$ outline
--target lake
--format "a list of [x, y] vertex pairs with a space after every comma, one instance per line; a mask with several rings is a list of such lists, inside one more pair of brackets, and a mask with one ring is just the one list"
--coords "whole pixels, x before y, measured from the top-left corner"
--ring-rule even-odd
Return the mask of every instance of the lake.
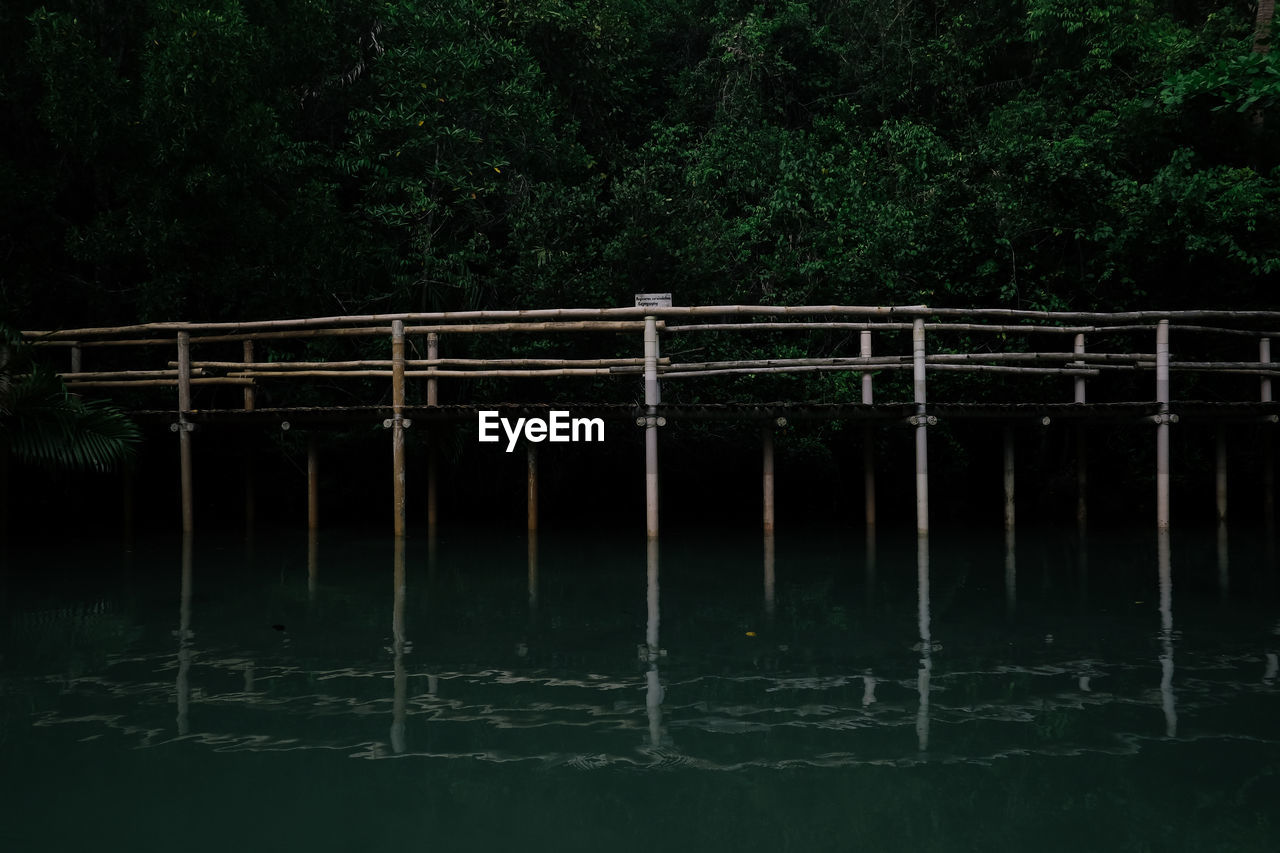
[[9, 549], [0, 592], [0, 844], [9, 850], [204, 851], [578, 850], [819, 851], [1266, 851], [1280, 849], [1280, 586], [1274, 551], [1259, 532], [1178, 532], [1162, 543], [1152, 531], [1100, 534], [1084, 542], [1055, 530], [1020, 530], [1015, 544], [1000, 531], [940, 530], [928, 542], [886, 533], [870, 548], [859, 533], [722, 531], [666, 537], [653, 548], [636, 534], [544, 532], [538, 540], [490, 530], [443, 530], [437, 543], [344, 533], [199, 534], [194, 541], [55, 542]]

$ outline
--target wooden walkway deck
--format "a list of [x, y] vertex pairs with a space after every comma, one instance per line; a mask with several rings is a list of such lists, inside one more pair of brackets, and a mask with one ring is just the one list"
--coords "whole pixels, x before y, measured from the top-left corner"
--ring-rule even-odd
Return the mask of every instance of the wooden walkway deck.
[[[546, 417], [550, 411], [571, 411], [574, 417], [632, 421], [645, 429], [646, 529], [652, 538], [658, 534], [658, 429], [673, 420], [757, 421], [762, 427], [764, 528], [773, 527], [773, 429], [794, 419], [864, 421], [864, 475], [868, 529], [876, 525], [872, 431], [877, 424], [903, 423], [915, 430], [917, 529], [928, 532], [928, 428], [943, 419], [995, 421], [1005, 425], [1006, 527], [1013, 526], [1013, 448], [1010, 426], [1018, 422], [1136, 423], [1156, 426], [1157, 528], [1169, 528], [1169, 428], [1181, 421], [1231, 423], [1280, 421], [1271, 386], [1280, 369], [1271, 359], [1271, 339], [1280, 333], [1280, 311], [1041, 312], [998, 309], [946, 309], [921, 306], [697, 306], [387, 314], [229, 323], [153, 323], [122, 327], [27, 331], [23, 335], [38, 348], [62, 351], [61, 374], [69, 389], [107, 394], [140, 419], [168, 419], [179, 438], [183, 530], [193, 529], [190, 446], [194, 426], [309, 426], [382, 421], [392, 434], [393, 532], [406, 533], [405, 430], [414, 423], [473, 422], [483, 410], [511, 418]], [[786, 375], [858, 373], [859, 382], [822, 382], [821, 399], [736, 403], [732, 398]], [[513, 402], [510, 382], [518, 380], [591, 381], [591, 402], [567, 403], [538, 384], [533, 402]], [[937, 400], [933, 385], [958, 373], [986, 375], [981, 400]], [[1226, 441], [1218, 430], [1218, 517], [1225, 518]], [[536, 442], [528, 441], [530, 529], [536, 528]], [[1267, 519], [1275, 518], [1270, 438], [1263, 472]], [[1079, 461], [1079, 518], [1083, 521], [1087, 483], [1082, 442]], [[315, 451], [309, 457], [310, 502], [317, 501]], [[428, 518], [434, 520], [434, 465], [427, 486]], [[735, 355], [706, 360], [709, 352]]]

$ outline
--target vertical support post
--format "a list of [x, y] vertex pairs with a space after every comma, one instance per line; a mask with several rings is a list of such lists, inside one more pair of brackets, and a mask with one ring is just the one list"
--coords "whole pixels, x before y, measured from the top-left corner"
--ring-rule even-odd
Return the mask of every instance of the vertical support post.
[[[1274, 532], [1275, 514], [1274, 442], [1274, 428], [1264, 423], [1263, 452], [1264, 450], [1263, 491], [1264, 526], [1269, 539]], [[1259, 343], [1259, 361], [1265, 364], [1271, 364], [1271, 338], [1262, 336]], [[1272, 402], [1272, 379], [1268, 376], [1263, 376], [1260, 381], [1260, 402]]]
[[[874, 530], [876, 523], [876, 498], [873, 432], [871, 424], [866, 423], [863, 430], [863, 458], [865, 523], [869, 539], [874, 537]], [[866, 370], [862, 375], [861, 403], [865, 406], [873, 406], [872, 374]], [[871, 330], [862, 330], [860, 336], [860, 357], [870, 358], [872, 354]]]
[[[438, 513], [437, 506], [437, 469], [436, 430], [432, 430], [428, 435], [427, 507], [428, 538], [433, 540], [436, 534]], [[427, 336], [427, 357], [429, 362], [437, 361], [439, 357], [439, 334], [431, 331]], [[438, 380], [432, 377], [427, 379], [427, 406], [438, 406]]]
[[307, 469], [308, 491], [308, 529], [314, 531], [319, 529], [319, 478], [317, 445], [314, 436], [309, 435], [307, 443]]
[[[1074, 402], [1082, 404], [1086, 402], [1086, 380], [1084, 376], [1076, 376], [1074, 379]], [[1083, 333], [1077, 333], [1074, 338], [1073, 345], [1073, 354], [1081, 355], [1085, 353], [1085, 339]], [[1077, 361], [1072, 364], [1078, 367], [1085, 367], [1084, 361]]]
[[776, 542], [775, 537], [771, 532], [767, 532], [764, 537], [764, 573], [763, 577], [764, 587], [764, 606], [766, 618], [771, 623], [774, 617], [776, 608], [775, 590], [776, 586]]
[[536, 533], [538, 526], [538, 473], [536, 444], [526, 441], [527, 457], [527, 530], [531, 533]]
[[[1259, 344], [1259, 361], [1265, 365], [1269, 365], [1271, 361], [1271, 341], [1269, 337], [1261, 337]], [[1272, 402], [1272, 382], [1271, 377], [1263, 375], [1260, 381], [1260, 395], [1261, 402]]]
[[646, 478], [646, 519], [647, 535], [649, 539], [656, 539], [659, 531], [658, 500], [657, 420], [656, 408], [660, 401], [660, 389], [657, 376], [658, 348], [657, 325], [655, 316], [646, 316], [644, 334], [644, 393], [647, 412], [645, 422]]
[[395, 537], [404, 537], [406, 528], [405, 471], [405, 452], [403, 410], [405, 401], [404, 324], [403, 320], [394, 320], [392, 326], [392, 381], [393, 411], [392, 426], [393, 462], [393, 528]]
[[1227, 519], [1227, 502], [1228, 480], [1225, 428], [1220, 425], [1216, 428], [1215, 441], [1215, 479], [1216, 517], [1219, 525], [1225, 524]]
[[1003, 432], [1003, 479], [1004, 501], [1004, 528], [1007, 532], [1015, 529], [1015, 451], [1013, 430], [1011, 426], [1005, 426]]
[[[1087, 525], [1087, 445], [1084, 424], [1080, 423], [1075, 428], [1077, 494], [1076, 515], [1078, 534], [1083, 538]], [[1082, 405], [1086, 403], [1086, 380], [1084, 376], [1076, 376], [1074, 382], [1074, 402]], [[1075, 335], [1072, 353], [1081, 354], [1085, 353], [1085, 340], [1083, 332]], [[1084, 367], [1085, 363], [1081, 361], [1075, 366]]]
[[[256, 393], [255, 388], [251, 385], [246, 385], [243, 390], [243, 407], [245, 411], [253, 411], [256, 407]], [[254, 342], [251, 340], [244, 340], [242, 348], [242, 359], [244, 363], [249, 364], [254, 362]]]
[[181, 330], [177, 335], [178, 359], [178, 424], [180, 459], [180, 476], [182, 527], [183, 532], [188, 534], [194, 531], [192, 479], [191, 435], [187, 414], [191, 409], [191, 374], [189, 333]]
[[913, 347], [913, 381], [914, 401], [917, 409], [915, 434], [916, 456], [916, 489], [917, 531], [919, 535], [927, 535], [929, 530], [928, 491], [927, 434], [925, 363], [925, 335], [923, 319], [917, 318], [913, 323], [912, 335]]
[[772, 534], [775, 529], [774, 502], [774, 483], [775, 479], [774, 464], [774, 433], [772, 425], [765, 427], [762, 431], [763, 481], [763, 530], [766, 535]]
[[1156, 393], [1159, 409], [1157, 429], [1156, 471], [1157, 487], [1157, 529], [1166, 532], [1170, 526], [1169, 485], [1169, 414], [1170, 392], [1169, 367], [1169, 323], [1167, 319], [1158, 321], [1156, 343]]
[[74, 374], [82, 372], [82, 349], [77, 342], [70, 347], [70, 372]]

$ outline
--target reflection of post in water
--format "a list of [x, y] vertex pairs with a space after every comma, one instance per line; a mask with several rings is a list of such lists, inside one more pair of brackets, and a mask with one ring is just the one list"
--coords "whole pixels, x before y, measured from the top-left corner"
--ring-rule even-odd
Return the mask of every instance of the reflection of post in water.
[[406, 589], [405, 568], [405, 538], [395, 536], [393, 563], [393, 616], [392, 620], [393, 638], [392, 646], [394, 682], [393, 709], [393, 719], [390, 731], [391, 746], [394, 753], [399, 754], [405, 752], [405, 722], [407, 699], [407, 674], [403, 658], [406, 644], [404, 618]]
[[185, 736], [189, 731], [189, 708], [191, 692], [189, 677], [193, 654], [192, 641], [194, 635], [191, 629], [191, 603], [193, 579], [193, 567], [192, 536], [189, 532], [183, 535], [181, 550], [180, 618], [177, 636], [179, 641], [177, 677], [176, 684], [177, 728], [179, 736]]
[[308, 579], [307, 586], [309, 603], [314, 604], [316, 600], [318, 585], [318, 530], [311, 527], [308, 531], [307, 550], [307, 561]]
[[1162, 675], [1160, 688], [1162, 705], [1166, 724], [1166, 736], [1175, 738], [1177, 731], [1177, 718], [1173, 688], [1174, 663], [1173, 658], [1173, 626], [1172, 603], [1171, 556], [1169, 529], [1165, 528], [1158, 531], [1158, 566], [1161, 624], [1160, 640], [1161, 644], [1160, 662]]
[[657, 747], [662, 744], [663, 738], [661, 705], [664, 697], [657, 661], [661, 654], [659, 643], [659, 546], [656, 537], [647, 540], [647, 614], [646, 637], [648, 668], [646, 675], [646, 708], [651, 746]]
[[775, 538], [773, 533], [766, 533], [764, 537], [764, 607], [767, 620], [772, 620], [775, 613]]
[[929, 695], [932, 664], [932, 644], [930, 624], [929, 575], [929, 540], [927, 535], [917, 537], [918, 622], [921, 655], [918, 676], [918, 691], [919, 703], [916, 727], [919, 751], [926, 751], [929, 746]]
[[1006, 614], [1010, 619], [1016, 614], [1017, 595], [1016, 552], [1016, 535], [1013, 527], [1005, 527], [1005, 548], [1004, 575]]

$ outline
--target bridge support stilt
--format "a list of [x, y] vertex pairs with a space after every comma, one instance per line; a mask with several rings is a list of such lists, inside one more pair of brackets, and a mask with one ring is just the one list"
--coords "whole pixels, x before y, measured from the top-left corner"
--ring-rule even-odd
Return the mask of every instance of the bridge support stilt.
[[395, 320], [392, 325], [393, 399], [392, 437], [393, 461], [393, 528], [395, 537], [404, 537], [406, 528], [406, 497], [405, 446], [403, 410], [405, 402], [404, 325], [403, 320]]
[[317, 444], [314, 436], [309, 436], [307, 443], [307, 471], [308, 493], [308, 530], [319, 530], [319, 472]]
[[1013, 428], [1007, 425], [1003, 430], [1003, 480], [1004, 502], [1004, 530], [1008, 532], [1015, 530], [1016, 507], [1015, 502], [1015, 452]]
[[530, 442], [526, 442], [527, 456], [527, 530], [531, 533], [535, 533], [538, 529], [538, 470], [536, 445]]
[[648, 539], [657, 539], [659, 531], [658, 503], [659, 499], [657, 427], [658, 423], [656, 408], [660, 401], [660, 393], [657, 375], [658, 347], [657, 325], [655, 316], [646, 316], [644, 334], [644, 387], [646, 411], [645, 426], [646, 479], [646, 525]]
[[177, 332], [178, 358], [178, 418], [177, 429], [179, 436], [182, 531], [188, 535], [194, 530], [193, 518], [192, 462], [191, 449], [191, 425], [187, 420], [187, 414], [191, 409], [191, 373], [189, 332]]
[[923, 319], [915, 319], [913, 323], [912, 335], [913, 345], [913, 380], [914, 400], [917, 411], [915, 429], [916, 493], [917, 535], [927, 536], [929, 529], [927, 429], [925, 368], [925, 335]]
[[1167, 531], [1170, 526], [1169, 463], [1170, 388], [1169, 375], [1169, 323], [1167, 319], [1158, 321], [1156, 346], [1157, 374], [1156, 381], [1159, 410], [1157, 417], [1156, 477], [1157, 483], [1157, 527], [1159, 531]]
[[[863, 430], [864, 518], [868, 541], [873, 543], [876, 521], [876, 502], [874, 448], [874, 435], [871, 423], [866, 423]], [[872, 373], [864, 371], [861, 376], [861, 403], [870, 407], [873, 403]], [[871, 330], [862, 330], [860, 334], [860, 357], [870, 358], [872, 354]]]
[[774, 502], [774, 434], [772, 426], [767, 426], [762, 431], [763, 483], [763, 529], [766, 536], [771, 534], [775, 531]]

